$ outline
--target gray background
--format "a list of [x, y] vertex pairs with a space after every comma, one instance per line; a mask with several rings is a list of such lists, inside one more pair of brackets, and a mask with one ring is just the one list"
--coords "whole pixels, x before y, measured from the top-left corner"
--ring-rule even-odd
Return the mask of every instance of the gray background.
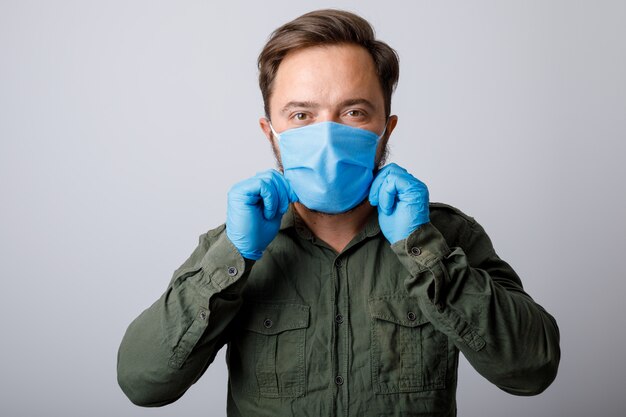
[[271, 152], [256, 123], [263, 109], [256, 81], [256, 57], [272, 29], [311, 9], [332, 6], [359, 12], [375, 26], [379, 37], [397, 49], [401, 58], [401, 78], [392, 108], [400, 120], [392, 139], [391, 160], [403, 165], [430, 187], [432, 200], [456, 205], [484, 225], [500, 254], [520, 273], [528, 292], [557, 318], [562, 334], [562, 363], [557, 381], [540, 397], [512, 397], [488, 383], [462, 361], [458, 397], [460, 416], [558, 416], [621, 415], [626, 379], [623, 285], [626, 244], [624, 142], [626, 138], [626, 5], [619, 1], [436, 2], [432, 1], [308, 2], [278, 1], [244, 2], [172, 1], [0, 1], [0, 266], [2, 271], [0, 405], [1, 416], [225, 416], [226, 374], [223, 351], [202, 379], [178, 402], [161, 409], [135, 408], [116, 385], [116, 349], [129, 322], [163, 293], [173, 272], [194, 249], [199, 235], [225, 221], [225, 194], [233, 183], [274, 165]]

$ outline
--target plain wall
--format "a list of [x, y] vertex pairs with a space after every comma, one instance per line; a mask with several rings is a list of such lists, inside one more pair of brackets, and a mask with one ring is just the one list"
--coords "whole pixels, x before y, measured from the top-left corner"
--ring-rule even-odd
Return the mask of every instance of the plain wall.
[[521, 276], [527, 291], [557, 319], [562, 335], [562, 363], [556, 382], [539, 397], [517, 398], [498, 390], [462, 360], [458, 393], [459, 416], [580, 416], [621, 414], [626, 378], [623, 283], [626, 242], [625, 142], [626, 136], [626, 4], [621, 1], [308, 1], [14, 1], [0, 0], [0, 200], [1, 333], [0, 410], [1, 416], [225, 416], [227, 373], [222, 351], [202, 379], [174, 404], [156, 410], [132, 406], [116, 384], [116, 352], [127, 325], [165, 291], [172, 273], [195, 248], [199, 235], [225, 221], [226, 191], [236, 182], [275, 165], [271, 151], [257, 124], [263, 110], [257, 83], [256, 58], [272, 29], [314, 8], [335, 7], [356, 11], [373, 23], [379, 37], [398, 50], [402, 75], [391, 107], [400, 120], [391, 140], [391, 158], [429, 185], [432, 200], [451, 203], [477, 219], [489, 233], [498, 252]]

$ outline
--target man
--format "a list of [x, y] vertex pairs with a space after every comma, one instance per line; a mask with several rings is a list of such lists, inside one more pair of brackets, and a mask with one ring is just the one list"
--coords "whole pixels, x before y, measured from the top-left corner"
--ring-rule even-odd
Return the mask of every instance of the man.
[[280, 169], [262, 172], [233, 186], [229, 193], [226, 224], [206, 233], [188, 260], [176, 271], [164, 295], [129, 325], [118, 354], [118, 381], [124, 392], [136, 405], [161, 406], [177, 400], [202, 375], [223, 345], [228, 344], [227, 357], [229, 373], [228, 416], [306, 416], [456, 415], [457, 363], [460, 350], [479, 373], [508, 393], [528, 396], [542, 392], [555, 378], [560, 357], [558, 329], [553, 318], [523, 291], [521, 282], [511, 267], [497, 256], [481, 225], [455, 208], [441, 204], [429, 204], [427, 187], [395, 163], [383, 167], [387, 143], [399, 119], [390, 113], [392, 92], [398, 79], [398, 57], [390, 47], [374, 38], [370, 24], [352, 13], [326, 9], [304, 15], [276, 30], [259, 56], [260, 82], [266, 112], [259, 124], [273, 148]]

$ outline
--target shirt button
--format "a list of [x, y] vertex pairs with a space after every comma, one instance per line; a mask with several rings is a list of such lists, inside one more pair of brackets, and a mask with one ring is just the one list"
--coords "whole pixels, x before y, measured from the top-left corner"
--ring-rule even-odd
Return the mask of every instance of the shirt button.
[[271, 328], [273, 324], [272, 320], [268, 318], [264, 320], [263, 325], [266, 328]]
[[233, 267], [228, 267], [228, 268], [227, 272], [229, 276], [233, 276], [237, 275], [238, 271], [237, 268]]
[[341, 268], [343, 263], [341, 259], [336, 259], [335, 261], [335, 265], [337, 268]]
[[421, 253], [421, 249], [418, 247], [412, 247], [410, 250], [411, 254], [414, 256], [419, 256]]
[[344, 381], [343, 377], [338, 375], [335, 379], [335, 383], [338, 385], [342, 385], [344, 382]]
[[416, 319], [416, 314], [414, 312], [410, 311], [407, 314], [407, 319], [410, 321], [415, 321]]
[[340, 324], [343, 323], [344, 319], [343, 315], [339, 314], [337, 314], [335, 318], [336, 323]]

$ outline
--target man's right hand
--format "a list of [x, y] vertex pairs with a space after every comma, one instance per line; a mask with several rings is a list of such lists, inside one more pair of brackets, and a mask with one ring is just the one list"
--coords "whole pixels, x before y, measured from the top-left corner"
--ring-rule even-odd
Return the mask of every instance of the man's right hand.
[[287, 211], [289, 203], [297, 201], [297, 197], [282, 174], [273, 169], [258, 173], [253, 177], [237, 183], [229, 190], [228, 197], [226, 231], [227, 235], [243, 257], [254, 260], [261, 258], [263, 252], [277, 234], [280, 227], [282, 215]]

